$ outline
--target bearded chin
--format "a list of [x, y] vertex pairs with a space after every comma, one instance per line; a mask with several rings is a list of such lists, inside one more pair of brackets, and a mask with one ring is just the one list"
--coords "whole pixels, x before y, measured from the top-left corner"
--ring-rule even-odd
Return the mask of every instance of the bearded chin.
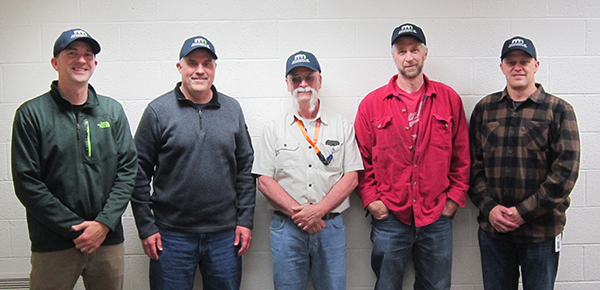
[[300, 104], [298, 98], [298, 93], [303, 92], [310, 91], [312, 92], [311, 97], [309, 101], [309, 105], [308, 109], [310, 113], [313, 113], [316, 109], [318, 102], [318, 94], [316, 90], [310, 87], [305, 87], [307, 88], [298, 88], [294, 90], [292, 94], [294, 98], [294, 106], [296, 110], [296, 111], [300, 111]]

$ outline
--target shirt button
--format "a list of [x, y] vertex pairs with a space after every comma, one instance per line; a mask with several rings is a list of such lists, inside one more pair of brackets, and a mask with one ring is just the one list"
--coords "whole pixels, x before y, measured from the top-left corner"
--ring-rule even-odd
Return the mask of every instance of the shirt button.
[[512, 169], [508, 168], [507, 167], [506, 172], [510, 172], [511, 170]]
[[378, 124], [377, 128], [381, 128], [381, 124]]
[[514, 130], [510, 130], [510, 134], [514, 134]]
[[308, 184], [308, 187], [312, 187], [312, 184]]
[[407, 130], [411, 129], [407, 126], [404, 128]]
[[308, 167], [311, 168], [312, 166], [312, 164], [308, 164]]
[[414, 182], [413, 185], [416, 185], [417, 183], [418, 182]]
[[415, 147], [411, 145], [411, 146], [408, 147], [409, 150], [411, 150]]
[[405, 113], [406, 113], [406, 109], [402, 109], [402, 112]]
[[312, 146], [308, 146], [308, 149], [312, 149]]
[[414, 202], [412, 203], [416, 203], [416, 199], [412, 201]]
[[417, 164], [414, 164], [415, 169], [417, 166]]
[[510, 149], [509, 148], [508, 153], [512, 154], [513, 152], [514, 151]]

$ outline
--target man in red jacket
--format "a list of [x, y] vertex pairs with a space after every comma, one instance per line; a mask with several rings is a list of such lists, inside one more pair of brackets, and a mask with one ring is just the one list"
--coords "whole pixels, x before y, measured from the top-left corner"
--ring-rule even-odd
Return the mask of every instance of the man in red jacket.
[[422, 71], [428, 53], [425, 36], [418, 26], [407, 23], [396, 28], [392, 35], [392, 55], [399, 73], [391, 78], [388, 84], [368, 94], [360, 104], [355, 123], [356, 135], [365, 169], [359, 173], [359, 184], [357, 191], [363, 204], [373, 217], [371, 239], [373, 243], [372, 267], [377, 277], [376, 289], [401, 289], [406, 264], [412, 252], [416, 276], [415, 289], [450, 289], [452, 261], [452, 219], [458, 206], [465, 206], [468, 187], [470, 166], [468, 128], [461, 98], [453, 89], [441, 83], [429, 80]]

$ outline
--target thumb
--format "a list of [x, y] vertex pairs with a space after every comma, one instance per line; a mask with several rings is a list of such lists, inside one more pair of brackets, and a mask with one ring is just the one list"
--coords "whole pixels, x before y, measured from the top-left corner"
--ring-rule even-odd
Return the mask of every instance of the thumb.
[[236, 231], [235, 235], [234, 246], [238, 246], [239, 245], [241, 233], [240, 233]]
[[82, 222], [82, 223], [75, 225], [74, 224], [71, 228], [75, 231], [80, 231], [86, 228], [87, 228], [87, 226], [86, 222]]
[[156, 246], [158, 250], [163, 251], [162, 242], [161, 237], [159, 236], [156, 241]]

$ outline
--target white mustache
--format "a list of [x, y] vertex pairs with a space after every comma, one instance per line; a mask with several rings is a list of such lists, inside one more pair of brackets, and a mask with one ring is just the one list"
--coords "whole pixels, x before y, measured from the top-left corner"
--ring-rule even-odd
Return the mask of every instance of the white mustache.
[[309, 111], [313, 113], [316, 108], [316, 106], [318, 102], [318, 95], [317, 91], [313, 88], [311, 87], [307, 87], [303, 88], [301, 87], [297, 87], [292, 93], [295, 101], [294, 104], [295, 106], [297, 111], [300, 109], [298, 101], [298, 94], [304, 92], [312, 92], [311, 97], [309, 104]]

